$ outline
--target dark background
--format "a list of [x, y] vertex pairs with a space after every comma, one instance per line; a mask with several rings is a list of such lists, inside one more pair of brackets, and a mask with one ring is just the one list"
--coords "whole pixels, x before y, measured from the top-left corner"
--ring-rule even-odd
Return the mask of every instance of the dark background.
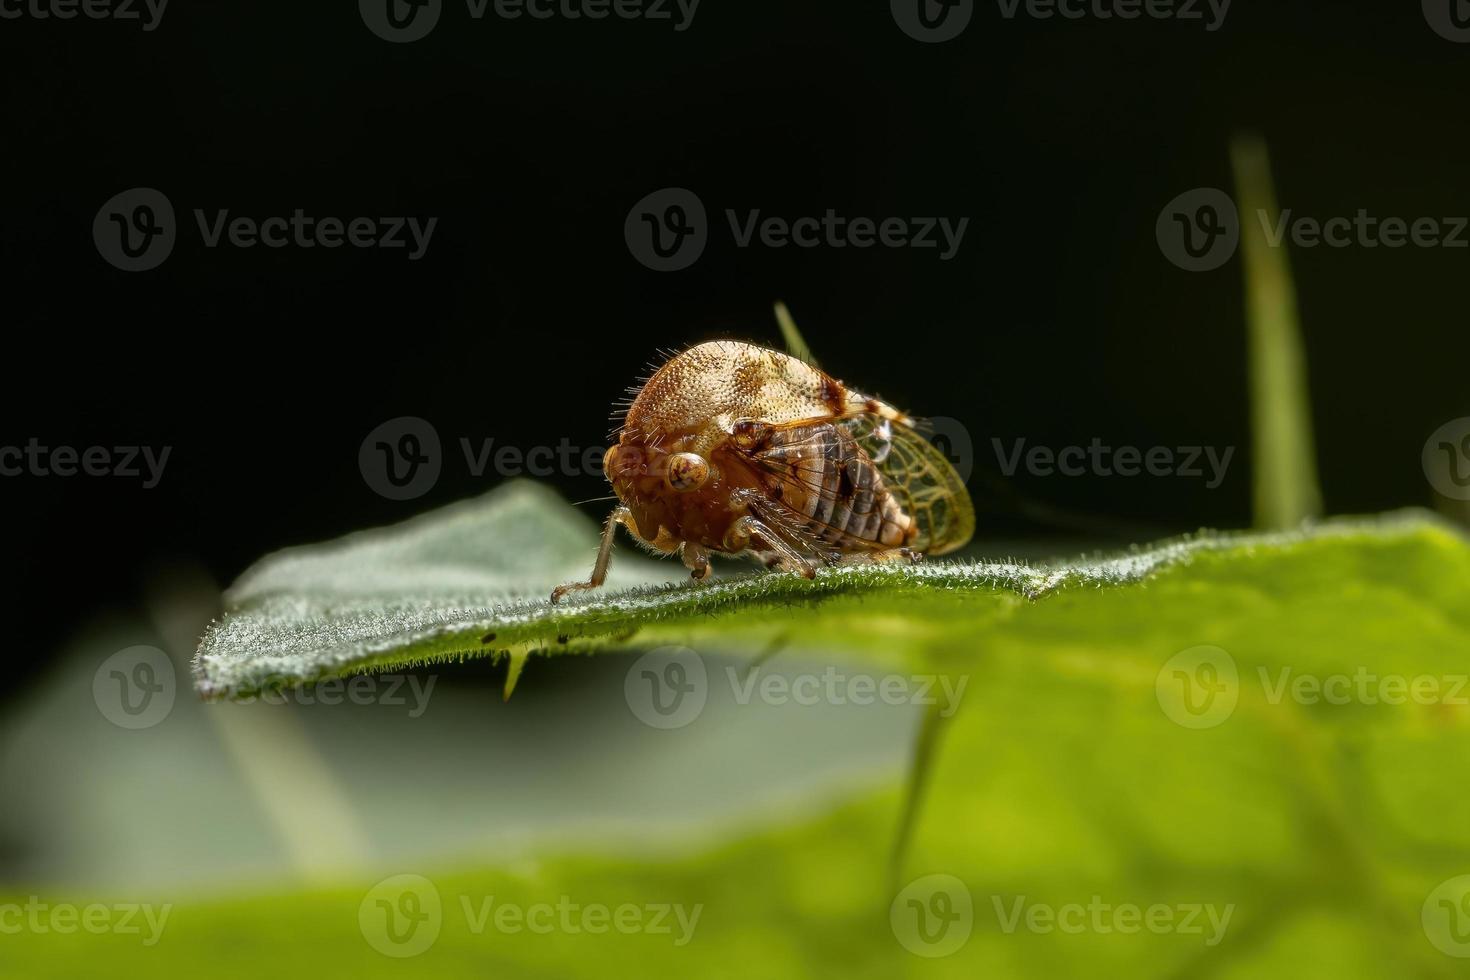
[[[1269, 140], [1281, 203], [1302, 215], [1452, 216], [1470, 213], [1465, 97], [1470, 88], [1470, 48], [1435, 35], [1416, 4], [1235, 2], [1217, 33], [1198, 22], [1007, 20], [983, 1], [961, 38], [921, 45], [897, 29], [886, 4], [703, 1], [689, 31], [650, 21], [474, 20], [453, 0], [427, 39], [394, 46], [368, 32], [353, 4], [174, 4], [154, 32], [116, 21], [2, 20], [5, 218], [0, 224], [5, 334], [1, 444], [172, 446], [162, 484], [147, 491], [134, 479], [23, 476], [1, 479], [9, 694], [90, 616], [134, 602], [156, 569], [185, 558], [226, 583], [267, 550], [389, 522], [487, 489], [458, 456], [459, 436], [522, 446], [601, 443], [610, 405], [659, 350], [722, 336], [777, 343], [770, 301], [784, 298], [832, 373], [918, 412], [961, 418], [976, 440], [978, 476], [999, 471], [989, 438], [1037, 443], [1238, 447], [1226, 483], [1213, 492], [1192, 479], [1015, 477], [1018, 493], [1072, 511], [1172, 530], [1249, 524], [1249, 436], [1240, 260], [1197, 275], [1171, 266], [1155, 244], [1154, 223], [1165, 202], [1193, 186], [1230, 187], [1228, 137], [1249, 128]], [[1418, 457], [1428, 432], [1466, 410], [1465, 250], [1323, 248], [1294, 252], [1326, 505], [1335, 514], [1433, 502]], [[427, 256], [409, 263], [403, 251], [204, 248], [192, 220], [195, 207], [241, 215], [438, 216]], [[969, 216], [961, 252], [946, 263], [932, 250], [734, 247], [723, 209], [772, 215]], [[662, 275], [637, 264], [623, 241], [623, 218], [644, 194], [673, 184], [696, 190], [711, 212], [711, 245], [692, 268]], [[130, 275], [103, 262], [92, 242], [91, 220], [108, 197], [136, 185], [162, 189], [180, 213], [180, 242], [160, 268]], [[445, 470], [432, 492], [406, 503], [377, 496], [359, 473], [358, 448], [371, 428], [401, 414], [428, 418], [445, 442]], [[980, 538], [1055, 533], [983, 500]], [[595, 477], [554, 477], [574, 500], [607, 492]]]

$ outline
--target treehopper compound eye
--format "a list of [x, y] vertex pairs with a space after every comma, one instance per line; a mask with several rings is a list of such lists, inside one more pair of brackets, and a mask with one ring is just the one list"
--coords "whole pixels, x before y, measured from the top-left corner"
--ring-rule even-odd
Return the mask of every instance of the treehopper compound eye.
[[693, 453], [682, 452], [670, 455], [665, 479], [670, 488], [679, 492], [686, 492], [698, 489], [705, 483], [709, 476], [709, 465], [703, 457]]

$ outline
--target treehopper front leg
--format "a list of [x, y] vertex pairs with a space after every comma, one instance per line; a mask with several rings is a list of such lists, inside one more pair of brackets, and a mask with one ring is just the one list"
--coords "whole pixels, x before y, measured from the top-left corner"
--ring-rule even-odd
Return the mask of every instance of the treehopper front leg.
[[563, 584], [552, 591], [550, 598], [552, 604], [558, 603], [568, 592], [594, 589], [602, 586], [606, 580], [617, 527], [620, 523], [629, 529], [630, 533], [638, 533], [633, 525], [630, 510], [625, 506], [620, 505], [611, 512], [605, 524], [597, 557], [589, 581]]

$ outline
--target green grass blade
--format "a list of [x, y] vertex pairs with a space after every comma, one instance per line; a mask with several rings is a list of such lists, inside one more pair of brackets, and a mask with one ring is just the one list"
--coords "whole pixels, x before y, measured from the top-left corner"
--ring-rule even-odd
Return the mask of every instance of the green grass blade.
[[788, 354], [814, 367], [818, 365], [810, 349], [795, 323], [786, 305], [778, 300], [774, 305], [774, 311]]
[[1322, 514], [1322, 501], [1315, 456], [1305, 362], [1296, 297], [1284, 240], [1272, 245], [1266, 229], [1277, 227], [1278, 213], [1266, 144], [1256, 136], [1241, 136], [1232, 141], [1231, 154], [1236, 183], [1246, 292], [1253, 445], [1253, 506], [1255, 527], [1266, 529], [1285, 529]]

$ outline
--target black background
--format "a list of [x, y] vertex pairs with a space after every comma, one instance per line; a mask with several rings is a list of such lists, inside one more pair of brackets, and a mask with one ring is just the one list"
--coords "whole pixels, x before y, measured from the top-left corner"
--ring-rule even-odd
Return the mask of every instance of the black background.
[[[1249, 439], [1240, 259], [1197, 275], [1171, 266], [1155, 244], [1154, 223], [1166, 201], [1195, 186], [1230, 187], [1228, 138], [1246, 128], [1269, 140], [1281, 203], [1301, 215], [1453, 216], [1470, 213], [1465, 99], [1470, 89], [1470, 47], [1436, 36], [1415, 3], [1235, 2], [1218, 32], [1197, 21], [1005, 20], [988, 1], [958, 40], [922, 45], [898, 30], [886, 4], [703, 1], [688, 31], [665, 21], [474, 20], [453, 0], [427, 39], [394, 46], [369, 33], [353, 4], [194, 4], [173, 0], [156, 31], [114, 21], [2, 20], [5, 217], [0, 225], [6, 326], [2, 444], [172, 446], [162, 484], [147, 491], [135, 480], [22, 476], [2, 479], [9, 684], [39, 668], [63, 638], [101, 610], [133, 604], [156, 568], [187, 558], [225, 584], [265, 551], [394, 520], [489, 488], [458, 456], [459, 437], [518, 445], [601, 444], [611, 404], [662, 349], [722, 336], [776, 344], [770, 301], [783, 298], [832, 373], [922, 414], [957, 416], [972, 430], [981, 474], [999, 470], [989, 442], [1238, 447], [1226, 483], [1211, 491], [1199, 479], [1015, 477], [1018, 492], [1074, 511], [1175, 530], [1249, 524]], [[1418, 459], [1427, 434], [1466, 410], [1464, 293], [1470, 250], [1326, 248], [1294, 251], [1327, 510], [1341, 514], [1432, 502]], [[959, 255], [945, 263], [931, 250], [734, 247], [724, 209], [767, 214], [971, 218]], [[263, 218], [302, 209], [317, 217], [437, 216], [427, 256], [411, 263], [403, 250], [203, 247], [192, 209]], [[641, 196], [670, 185], [694, 189], [711, 212], [711, 244], [691, 269], [658, 274], [636, 263], [623, 240], [623, 218]], [[180, 242], [160, 268], [132, 275], [110, 267], [92, 245], [91, 220], [108, 197], [138, 185], [163, 190], [180, 215]], [[375, 495], [358, 470], [358, 446], [375, 425], [402, 414], [428, 418], [446, 444], [445, 471], [431, 493], [406, 503]], [[999, 511], [982, 514], [980, 537], [1051, 532]], [[597, 477], [552, 478], [573, 500], [607, 492]]]

